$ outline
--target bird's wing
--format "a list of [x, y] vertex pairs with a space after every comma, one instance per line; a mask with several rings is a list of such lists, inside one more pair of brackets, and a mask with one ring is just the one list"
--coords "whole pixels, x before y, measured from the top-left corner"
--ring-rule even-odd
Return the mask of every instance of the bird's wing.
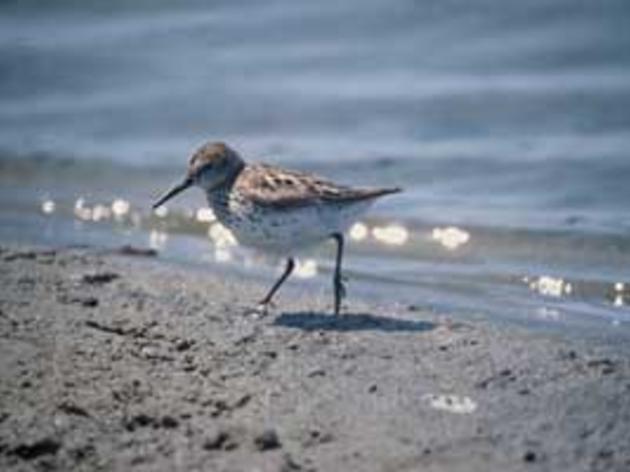
[[248, 166], [242, 171], [237, 180], [236, 185], [239, 192], [259, 205], [281, 207], [298, 207], [320, 202], [337, 203], [345, 203], [370, 199], [401, 191], [397, 188], [384, 188], [372, 189], [352, 188], [336, 184], [314, 175], [285, 169], [265, 164], [256, 164]]

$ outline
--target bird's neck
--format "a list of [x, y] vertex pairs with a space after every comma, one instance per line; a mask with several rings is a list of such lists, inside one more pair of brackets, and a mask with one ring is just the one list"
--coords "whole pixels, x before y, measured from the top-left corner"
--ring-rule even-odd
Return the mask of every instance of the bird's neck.
[[230, 192], [235, 183], [239, 176], [246, 166], [244, 162], [240, 159], [233, 162], [230, 168], [225, 177], [219, 182], [211, 186], [205, 187], [204, 190], [208, 195], [215, 194], [225, 194]]
[[206, 189], [206, 192], [208, 203], [216, 212], [223, 212], [227, 210], [228, 203], [237, 179], [246, 166], [246, 165], [242, 160], [238, 160], [233, 169], [221, 183], [209, 189]]

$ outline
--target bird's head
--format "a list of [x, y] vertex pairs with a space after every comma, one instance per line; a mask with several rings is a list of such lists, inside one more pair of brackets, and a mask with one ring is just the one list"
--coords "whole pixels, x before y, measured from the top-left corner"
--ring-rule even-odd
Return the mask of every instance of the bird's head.
[[160, 198], [153, 206], [154, 210], [176, 195], [192, 186], [197, 186], [207, 191], [211, 191], [228, 182], [235, 177], [242, 168], [244, 163], [238, 153], [222, 142], [210, 142], [205, 144], [194, 152], [189, 161], [188, 170], [186, 176], [183, 181], [175, 186]]

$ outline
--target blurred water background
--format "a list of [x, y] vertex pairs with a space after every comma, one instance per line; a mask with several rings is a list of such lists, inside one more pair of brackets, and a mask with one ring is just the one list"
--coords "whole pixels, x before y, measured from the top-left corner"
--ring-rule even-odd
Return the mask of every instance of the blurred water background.
[[[199, 193], [191, 192], [158, 215], [149, 212], [150, 201], [182, 174], [188, 154], [206, 139], [224, 139], [247, 157], [325, 174], [348, 184], [402, 185], [406, 193], [379, 202], [369, 218], [352, 228], [346, 264], [352, 295], [449, 314], [511, 321], [558, 332], [628, 338], [630, 331], [630, 4], [627, 0], [441, 1], [386, 0], [298, 2], [285, 0], [228, 2], [102, 1], [2, 1], [0, 11], [0, 241], [48, 244], [84, 244], [112, 247], [129, 244], [154, 246], [164, 259], [270, 279], [277, 264], [237, 246], [215, 224]], [[329, 299], [333, 246], [323, 246], [304, 256], [300, 268], [304, 286]]]

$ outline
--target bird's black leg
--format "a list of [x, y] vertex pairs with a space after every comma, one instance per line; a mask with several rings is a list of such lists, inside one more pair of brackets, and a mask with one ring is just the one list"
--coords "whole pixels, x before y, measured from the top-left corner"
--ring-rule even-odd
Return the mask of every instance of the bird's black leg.
[[290, 275], [294, 269], [295, 265], [295, 261], [291, 256], [287, 260], [286, 266], [284, 271], [280, 278], [278, 279], [270, 290], [264, 298], [259, 302], [261, 306], [267, 307], [271, 302], [274, 295], [280, 287], [286, 280]]
[[344, 244], [344, 236], [340, 233], [336, 233], [331, 236], [337, 243], [337, 248], [336, 263], [333, 281], [334, 291], [334, 311], [335, 315], [339, 314], [341, 305], [341, 301], [346, 295], [346, 291], [343, 283], [341, 270]]

